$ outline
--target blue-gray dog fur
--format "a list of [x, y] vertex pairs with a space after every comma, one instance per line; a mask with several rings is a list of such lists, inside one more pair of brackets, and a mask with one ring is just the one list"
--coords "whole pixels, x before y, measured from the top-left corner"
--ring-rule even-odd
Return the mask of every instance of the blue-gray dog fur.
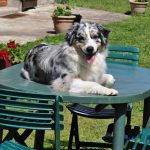
[[110, 88], [115, 81], [112, 75], [105, 73], [107, 66], [105, 60], [107, 56], [107, 41], [109, 33], [109, 30], [105, 29], [102, 25], [98, 25], [97, 23], [76, 23], [66, 34], [65, 38], [65, 42], [58, 45], [49, 45], [45, 43], [42, 43], [29, 51], [25, 59], [24, 66], [21, 72], [24, 78], [37, 82], [45, 84], [49, 84], [54, 90], [61, 91], [66, 91], [78, 93], [87, 93], [107, 95], [117, 95], [118, 91]]

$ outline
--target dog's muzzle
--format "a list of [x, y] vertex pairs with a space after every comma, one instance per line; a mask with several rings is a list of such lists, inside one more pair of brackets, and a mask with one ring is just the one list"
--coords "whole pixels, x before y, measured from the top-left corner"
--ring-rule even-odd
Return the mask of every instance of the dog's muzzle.
[[94, 48], [95, 47], [90, 46], [86, 48], [86, 52], [89, 54], [93, 54]]
[[94, 47], [90, 46], [86, 48], [86, 52], [82, 51], [85, 55], [86, 56], [86, 60], [88, 64], [92, 64], [94, 62], [96, 55], [97, 51], [98, 53], [98, 48], [96, 52], [94, 52]]

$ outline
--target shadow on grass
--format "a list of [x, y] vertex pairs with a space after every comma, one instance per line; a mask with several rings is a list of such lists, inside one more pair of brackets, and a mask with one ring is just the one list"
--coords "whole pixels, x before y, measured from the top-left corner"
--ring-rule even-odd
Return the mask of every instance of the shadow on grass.
[[57, 31], [47, 31], [47, 33], [52, 34], [54, 34], [55, 36], [56, 32]]
[[131, 11], [126, 11], [128, 12], [125, 12], [126, 15], [131, 15]]

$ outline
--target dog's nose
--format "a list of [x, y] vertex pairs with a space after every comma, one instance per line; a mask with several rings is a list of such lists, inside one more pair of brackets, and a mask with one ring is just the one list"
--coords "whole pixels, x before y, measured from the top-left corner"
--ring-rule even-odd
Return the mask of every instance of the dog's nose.
[[94, 49], [92, 46], [88, 46], [86, 50], [89, 54], [93, 53]]

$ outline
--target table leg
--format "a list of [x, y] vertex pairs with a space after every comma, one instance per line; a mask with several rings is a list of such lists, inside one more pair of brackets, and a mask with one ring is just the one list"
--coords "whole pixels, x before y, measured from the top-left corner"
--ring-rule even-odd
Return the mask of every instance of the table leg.
[[124, 131], [125, 127], [125, 116], [127, 108], [127, 104], [119, 104], [115, 105], [115, 115], [114, 124], [114, 128], [113, 143], [113, 148], [111, 149], [116, 150], [123, 150], [124, 144], [124, 136], [125, 132], [124, 134], [125, 129]]
[[147, 127], [145, 128], [149, 129], [150, 132], [150, 96], [148, 99], [147, 97], [144, 101], [144, 105], [143, 118], [143, 128]]

